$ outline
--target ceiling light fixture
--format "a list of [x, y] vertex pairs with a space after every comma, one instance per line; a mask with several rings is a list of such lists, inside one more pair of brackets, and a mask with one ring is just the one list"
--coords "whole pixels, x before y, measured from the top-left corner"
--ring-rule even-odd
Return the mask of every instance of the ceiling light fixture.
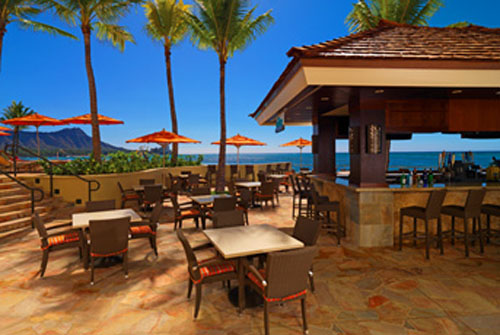
[[384, 93], [384, 90], [382, 89], [378, 89], [373, 92], [376, 94], [380, 94]]
[[321, 99], [319, 100], [324, 101], [329, 101], [330, 99], [330, 97], [321, 97]]
[[457, 90], [452, 90], [451, 93], [454, 94], [461, 94], [463, 91], [459, 89], [455, 89]]

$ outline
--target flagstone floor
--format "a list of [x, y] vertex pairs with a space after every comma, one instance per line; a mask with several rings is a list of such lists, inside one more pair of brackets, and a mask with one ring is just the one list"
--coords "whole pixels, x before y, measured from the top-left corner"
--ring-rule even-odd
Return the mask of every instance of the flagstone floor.
[[[129, 278], [125, 280], [120, 266], [96, 270], [96, 286], [89, 286], [89, 272], [82, 269], [77, 250], [68, 250], [51, 253], [45, 279], [40, 279], [38, 273], [41, 257], [37, 235], [34, 231], [16, 240], [0, 241], [0, 334], [108, 334], [172, 334], [176, 335], [203, 334], [211, 335], [228, 334], [263, 334], [263, 307], [245, 310], [240, 316], [228, 300], [226, 290], [218, 283], [204, 286], [200, 315], [195, 322], [192, 317], [194, 301], [186, 298], [188, 277], [184, 252], [172, 231], [172, 223], [161, 224], [158, 235], [160, 256], [155, 260], [148, 244], [142, 241], [132, 241], [130, 248]], [[333, 238], [325, 234], [320, 237], [320, 252], [314, 263], [316, 283], [316, 292], [308, 294], [307, 303], [310, 334], [500, 334], [500, 247], [487, 246], [483, 257], [473, 251], [469, 259], [464, 259], [462, 245], [445, 245], [445, 255], [441, 256], [433, 249], [430, 261], [424, 260], [422, 248], [406, 247], [401, 253], [392, 248], [356, 249], [347, 243], [337, 246]], [[270, 308], [271, 334], [301, 334], [300, 303], [293, 302]], [[292, 226], [290, 196], [282, 196], [280, 208], [251, 210], [250, 224], [268, 223], [278, 226]], [[190, 240], [203, 240], [203, 233], [195, 232], [189, 221], [185, 226], [190, 231]]]

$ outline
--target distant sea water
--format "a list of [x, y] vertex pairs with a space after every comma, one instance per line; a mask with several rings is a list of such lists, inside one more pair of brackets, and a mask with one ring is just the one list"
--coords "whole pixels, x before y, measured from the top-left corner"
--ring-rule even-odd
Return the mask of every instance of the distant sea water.
[[[439, 152], [390, 152], [389, 170], [397, 170], [403, 168], [407, 168], [411, 169], [415, 168], [419, 169], [430, 168], [437, 169]], [[300, 166], [300, 153], [240, 153], [240, 165], [251, 164], [261, 164], [283, 162], [291, 162], [293, 169], [298, 170]], [[492, 157], [500, 158], [500, 151], [493, 151], [489, 152], [473, 152], [474, 156], [474, 162], [484, 168], [488, 167], [492, 161]], [[337, 170], [349, 170], [349, 153], [336, 153], [336, 164]], [[302, 167], [312, 169], [313, 165], [313, 155], [310, 153], [302, 153]], [[217, 164], [218, 158], [218, 154], [203, 154], [203, 164]], [[237, 154], [226, 154], [226, 164], [236, 164]], [[456, 156], [456, 160], [462, 160], [461, 156], [462, 152], [455, 152]], [[74, 159], [74, 157], [58, 157], [62, 160], [67, 159]], [[50, 159], [56, 159], [56, 157], [47, 157]]]

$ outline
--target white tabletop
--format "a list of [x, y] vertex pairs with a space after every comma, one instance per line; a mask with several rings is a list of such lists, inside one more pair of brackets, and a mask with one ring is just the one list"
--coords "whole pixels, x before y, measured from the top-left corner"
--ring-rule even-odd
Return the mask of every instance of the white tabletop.
[[227, 259], [277, 251], [295, 249], [304, 247], [304, 244], [298, 240], [272, 226], [266, 224], [258, 225], [242, 226], [226, 228], [204, 230], [204, 233], [222, 255], [223, 257]]
[[231, 195], [227, 194], [217, 194], [213, 195], [209, 195], [193, 196], [189, 196], [190, 199], [197, 203], [201, 205], [205, 205], [213, 203], [217, 198], [228, 198], [232, 197]]
[[132, 222], [133, 221], [143, 220], [134, 210], [130, 209], [116, 209], [118, 210], [113, 210], [93, 212], [78, 213], [72, 214], [72, 228], [85, 228], [89, 226], [89, 220], [99, 220], [114, 219], [122, 217], [130, 217]]
[[288, 175], [282, 174], [269, 174], [268, 176], [269, 178], [278, 179], [283, 179], [288, 177]]
[[256, 188], [261, 186], [261, 182], [257, 181], [253, 182], [235, 182], [234, 185], [238, 187], [251, 188]]

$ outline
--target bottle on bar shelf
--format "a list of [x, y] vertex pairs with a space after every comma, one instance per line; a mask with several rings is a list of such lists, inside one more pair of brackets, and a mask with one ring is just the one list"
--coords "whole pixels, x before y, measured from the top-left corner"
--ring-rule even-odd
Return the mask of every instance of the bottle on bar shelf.
[[410, 170], [407, 181], [407, 185], [411, 187], [413, 183], [413, 171]]
[[412, 176], [412, 180], [413, 178], [412, 182], [414, 186], [418, 186], [418, 176], [416, 168], [414, 168], [413, 171]]
[[428, 176], [427, 169], [425, 169], [423, 173], [422, 179], [423, 181], [423, 187], [427, 187], [428, 185]]
[[406, 174], [403, 172], [400, 178], [400, 182], [401, 186], [405, 186], [406, 184]]
[[434, 177], [433, 172], [434, 171], [430, 170], [428, 178], [429, 187], [432, 187], [434, 182]]

